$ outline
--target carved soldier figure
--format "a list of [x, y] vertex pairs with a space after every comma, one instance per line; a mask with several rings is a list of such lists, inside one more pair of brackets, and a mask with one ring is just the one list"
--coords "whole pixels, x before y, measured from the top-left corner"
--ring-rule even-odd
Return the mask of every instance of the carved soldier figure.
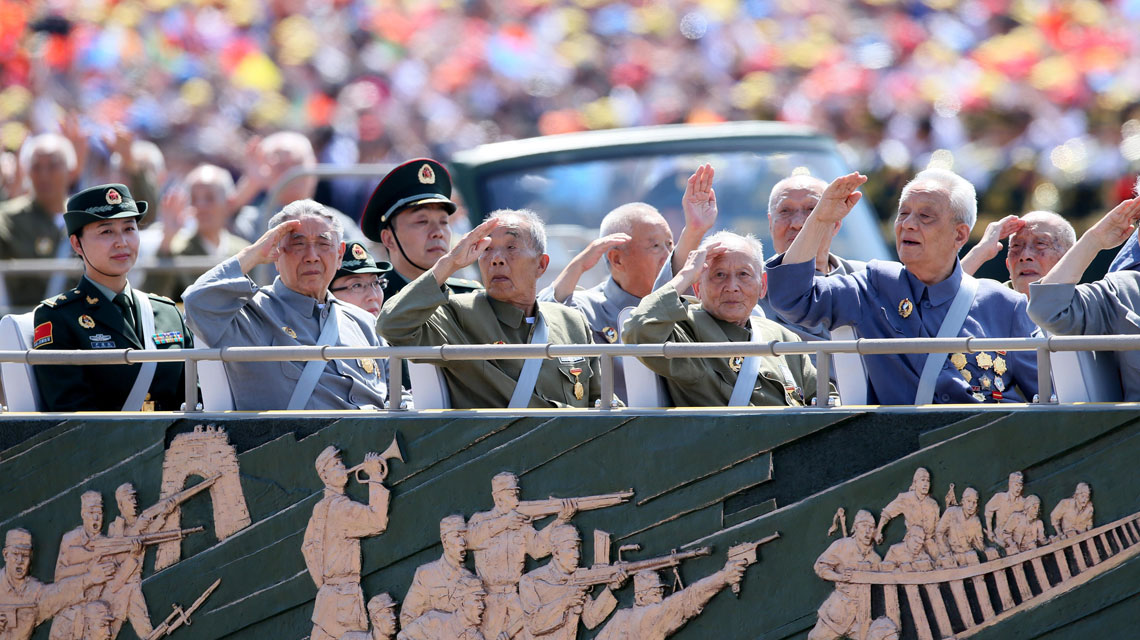
[[[87, 573], [98, 559], [91, 543], [103, 538], [102, 531], [104, 513], [102, 495], [94, 491], [87, 491], [81, 495], [81, 509], [82, 525], [66, 533], [61, 540], [55, 571], [55, 581], [59, 582], [67, 578]], [[100, 583], [87, 586], [80, 602], [61, 611], [53, 620], [49, 636], [50, 640], [79, 640], [84, 632], [84, 609], [83, 604], [100, 598], [104, 586]], [[141, 553], [141, 544], [136, 551]]]
[[440, 535], [443, 551], [440, 559], [424, 565], [417, 569], [403, 603], [400, 616], [401, 627], [407, 629], [412, 622], [430, 611], [453, 613], [459, 608], [459, 585], [464, 579], [476, 577], [464, 565], [467, 547], [467, 528], [462, 515], [452, 515], [440, 520]]
[[1007, 555], [1013, 555], [1019, 552], [1031, 550], [1048, 543], [1044, 530], [1044, 525], [1039, 518], [1040, 506], [1040, 499], [1033, 494], [1024, 499], [1024, 510], [1013, 513], [997, 533], [998, 542], [1005, 548]]
[[455, 611], [448, 613], [437, 610], [429, 611], [404, 627], [397, 636], [397, 640], [484, 640], [484, 636], [480, 630], [484, 612], [486, 593], [479, 579], [471, 574], [460, 579], [454, 590], [454, 596], [458, 606]]
[[[85, 630], [81, 640], [111, 640], [117, 633], [115, 629], [116, 616], [113, 614], [111, 605], [102, 600], [96, 600], [86, 604], [84, 608]], [[139, 636], [145, 639], [146, 636]]]
[[0, 640], [28, 640], [36, 627], [68, 606], [81, 602], [86, 588], [99, 585], [110, 579], [114, 572], [114, 564], [102, 563], [93, 566], [91, 571], [46, 585], [28, 574], [32, 553], [32, 535], [27, 530], [18, 528], [7, 531], [3, 551], [4, 566], [0, 586]]
[[1024, 486], [1023, 474], [1019, 471], [1010, 474], [1008, 482], [1008, 491], [995, 494], [987, 503], [984, 512], [987, 539], [1000, 543], [996, 538], [995, 532], [1001, 529], [1009, 517], [1025, 508], [1025, 499], [1022, 494]]
[[304, 535], [302, 550], [308, 570], [318, 589], [314, 607], [311, 640], [336, 640], [349, 631], [367, 631], [368, 625], [360, 582], [361, 564], [360, 539], [381, 534], [387, 528], [390, 491], [381, 483], [385, 472], [382, 458], [374, 453], [367, 454], [361, 469], [369, 475], [369, 501], [367, 505], [353, 501], [344, 493], [349, 476], [336, 448], [329, 445], [316, 459], [315, 467], [325, 487], [323, 498], [315, 505]]
[[1050, 519], [1057, 536], [1061, 538], [1067, 538], [1089, 530], [1093, 525], [1094, 506], [1091, 502], [1091, 489], [1087, 483], [1081, 482], [1077, 486], [1072, 498], [1062, 499], [1051, 513]]
[[632, 608], [618, 610], [598, 635], [598, 640], [663, 640], [682, 628], [688, 621], [700, 613], [709, 600], [727, 586], [740, 584], [747, 564], [742, 560], [729, 560], [721, 570], [668, 597], [664, 597], [664, 586], [657, 571], [641, 571], [634, 575], [635, 602]]
[[386, 591], [373, 597], [368, 601], [367, 609], [371, 627], [370, 631], [350, 631], [341, 636], [340, 640], [390, 640], [395, 636], [397, 629], [396, 603]]
[[900, 632], [898, 627], [893, 620], [885, 616], [881, 616], [870, 623], [868, 630], [866, 640], [899, 640]]
[[887, 522], [900, 515], [904, 515], [904, 521], [907, 528], [916, 525], [921, 526], [925, 533], [924, 545], [929, 556], [936, 556], [938, 552], [935, 542], [935, 531], [939, 520], [940, 510], [936, 501], [930, 497], [931, 480], [929, 471], [921, 467], [915, 471], [909, 491], [900, 494], [883, 509], [875, 533], [875, 542], [881, 544], [883, 540], [882, 532]]
[[902, 542], [892, 545], [883, 560], [883, 569], [887, 569], [888, 564], [892, 565], [895, 570], [904, 572], [927, 571], [934, 569], [932, 558], [925, 549], [926, 533], [920, 525], [910, 525], [907, 529]]
[[525, 568], [525, 559], [528, 555], [538, 560], [551, 554], [549, 535], [554, 526], [567, 523], [577, 511], [573, 500], [564, 501], [563, 508], [552, 523], [538, 531], [530, 524], [530, 519], [517, 511], [520, 500], [519, 482], [515, 474], [503, 471], [491, 479], [494, 507], [491, 511], [475, 513], [470, 519], [467, 534], [468, 546], [473, 552], [476, 572], [488, 592], [482, 630], [485, 637], [493, 639], [509, 627], [512, 621], [521, 619], [522, 610], [518, 595], [518, 584]]
[[808, 636], [808, 640], [836, 640], [845, 636], [852, 636], [857, 630], [857, 595], [854, 587], [850, 584], [852, 570], [876, 570], [882, 560], [872, 546], [875, 529], [874, 517], [867, 510], [859, 510], [854, 519], [852, 535], [833, 542], [817, 560], [813, 568], [820, 578], [835, 583], [835, 590], [819, 609], [817, 623]]
[[612, 590], [620, 587], [624, 577], [610, 584], [596, 597], [589, 597], [589, 585], [576, 585], [570, 579], [578, 566], [580, 555], [580, 538], [576, 529], [569, 525], [560, 524], [552, 528], [550, 535], [553, 557], [547, 564], [524, 575], [520, 580], [519, 593], [524, 614], [525, 628], [530, 638], [549, 640], [572, 640], [576, 638], [579, 620], [589, 629], [597, 627], [618, 606]]
[[977, 490], [969, 486], [963, 493], [961, 506], [951, 506], [946, 509], [939, 522], [936, 532], [936, 538], [939, 550], [939, 560], [944, 568], [973, 565], [980, 563], [976, 551], [986, 552], [981, 522], [977, 513], [979, 498]]

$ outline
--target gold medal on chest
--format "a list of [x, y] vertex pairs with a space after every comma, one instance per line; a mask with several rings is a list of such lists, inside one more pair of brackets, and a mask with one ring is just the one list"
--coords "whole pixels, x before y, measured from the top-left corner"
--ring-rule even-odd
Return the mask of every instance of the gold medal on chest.
[[608, 326], [603, 328], [602, 332], [604, 336], [609, 343], [615, 343], [617, 339], [618, 335], [616, 329]]
[[909, 317], [912, 313], [914, 308], [913, 303], [907, 297], [899, 301], [898, 310], [899, 315], [904, 319]]
[[581, 368], [575, 367], [568, 370], [574, 377], [575, 382], [574, 383], [573, 392], [576, 399], [581, 400], [584, 396], [584, 387], [580, 381], [579, 377], [582, 372]]
[[363, 358], [358, 361], [362, 369], [368, 374], [373, 374], [376, 368], [374, 359], [368, 358]]
[[950, 356], [950, 362], [957, 370], [962, 371], [965, 367], [967, 363], [967, 360], [965, 355], [961, 353], [955, 353]]
[[985, 352], [980, 352], [976, 354], [975, 359], [978, 367], [984, 370], [987, 370], [993, 366], [993, 361], [990, 355]]
[[95, 327], [95, 322], [91, 316], [87, 315], [81, 315], [78, 319], [78, 323], [82, 328], [86, 329], [90, 329]]
[[283, 326], [282, 331], [288, 336], [293, 339], [297, 338], [296, 332], [291, 328], [287, 326]]
[[1004, 358], [998, 355], [993, 361], [993, 367], [995, 372], [999, 377], [1005, 374], [1007, 370], [1007, 364]]

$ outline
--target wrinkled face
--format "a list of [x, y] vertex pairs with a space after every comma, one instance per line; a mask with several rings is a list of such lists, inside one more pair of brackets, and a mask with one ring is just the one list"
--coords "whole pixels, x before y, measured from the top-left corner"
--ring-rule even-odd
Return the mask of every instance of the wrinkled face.
[[553, 548], [553, 560], [556, 564], [558, 569], [564, 573], [570, 573], [578, 568], [580, 557], [580, 546], [578, 541], [574, 540], [563, 540]]
[[222, 230], [229, 222], [229, 206], [223, 189], [217, 185], [206, 183], [191, 184], [189, 190], [189, 198], [190, 204], [196, 211], [196, 216], [199, 228], [205, 230]]
[[920, 470], [915, 474], [914, 478], [915, 492], [920, 497], [925, 497], [929, 495], [930, 487], [930, 475], [924, 471]]
[[385, 607], [372, 614], [370, 618], [374, 630], [378, 631], [382, 637], [391, 637], [397, 632], [396, 625], [397, 617], [394, 609], [389, 607]]
[[537, 281], [545, 271], [550, 257], [538, 252], [520, 223], [504, 220], [491, 231], [491, 246], [477, 259], [488, 295], [493, 299], [514, 304], [521, 307], [533, 304], [536, 297]]
[[[410, 260], [421, 267], [430, 268], [450, 249], [452, 231], [449, 222], [450, 216], [441, 204], [433, 203], [404, 210], [396, 214], [391, 223], [396, 232], [400, 245]], [[403, 257], [393, 241], [383, 242], [389, 251], [390, 258], [397, 262], [403, 262]], [[391, 232], [386, 229], [382, 234], [382, 239], [391, 238]]]
[[1079, 508], [1083, 508], [1088, 505], [1090, 498], [1090, 490], [1084, 486], [1077, 487], [1075, 494], [1075, 499]]
[[969, 229], [968, 225], [956, 223], [951, 209], [949, 193], [945, 187], [929, 183], [921, 183], [912, 188], [900, 203], [894, 226], [896, 238], [896, 247], [900, 260], [909, 270], [918, 275], [942, 273], [952, 269], [957, 253], [968, 237]]
[[781, 189], [774, 199], [774, 207], [769, 216], [770, 231], [774, 248], [777, 253], [783, 253], [787, 251], [822, 195], [822, 189], [793, 184]]
[[753, 309], [766, 292], [761, 271], [752, 254], [741, 247], [732, 247], [729, 251], [713, 260], [700, 276], [698, 292], [703, 308], [715, 317], [724, 321], [743, 325], [748, 319]]
[[1006, 263], [1015, 290], [1027, 295], [1030, 284], [1040, 279], [1048, 273], [1064, 254], [1059, 234], [1054, 226], [1044, 221], [1034, 220], [1029, 222], [1019, 231], [1010, 237]]
[[460, 565], [465, 561], [467, 545], [465, 535], [462, 531], [450, 531], [442, 539], [444, 555], [452, 565], [456, 566]]
[[29, 568], [32, 553], [30, 549], [14, 547], [5, 547], [3, 551], [3, 556], [5, 563], [5, 572], [10, 580], [21, 581], [27, 576]]
[[505, 488], [494, 492], [493, 497], [494, 503], [500, 510], [505, 511], [513, 510], [518, 506], [520, 493], [518, 487], [512, 488]]
[[611, 263], [614, 273], [620, 273], [622, 287], [629, 293], [636, 296], [643, 297], [652, 291], [657, 276], [673, 249], [673, 240], [672, 233], [666, 221], [660, 218], [656, 218], [651, 221], [636, 220], [631, 227], [630, 235], [632, 239], [626, 244], [611, 250]]
[[329, 487], [337, 489], [342, 489], [347, 485], [348, 479], [347, 469], [342, 460], [338, 456], [334, 462], [326, 466], [321, 477], [323, 482]]
[[867, 521], [863, 521], [855, 525], [853, 536], [857, 543], [863, 546], [869, 546], [872, 541], [874, 530], [874, 523]]
[[1012, 497], [1018, 497], [1023, 493], [1024, 482], [1022, 476], [1012, 476], [1009, 480], [1009, 492]]
[[39, 151], [31, 156], [30, 167], [25, 168], [34, 192], [37, 197], [50, 198], [60, 198], [65, 197], [69, 187], [70, 175], [66, 161], [62, 153], [51, 151]]
[[117, 495], [117, 502], [120, 513], [123, 517], [129, 520], [133, 520], [137, 514], [137, 494], [133, 489]]
[[138, 227], [136, 219], [116, 219], [91, 223], [84, 226], [79, 234], [71, 237], [72, 248], [78, 253], [84, 256], [89, 264], [100, 272], [112, 276], [122, 276], [127, 274], [134, 265], [138, 257], [139, 241]]
[[481, 592], [472, 592], [465, 596], [461, 605], [461, 610], [464, 618], [467, 623], [472, 626], [477, 626], [481, 624], [485, 608], [484, 594]]
[[378, 316], [384, 300], [383, 279], [376, 274], [357, 274], [336, 278], [330, 285], [330, 289], [337, 298], [366, 310], [374, 316]]
[[84, 506], [81, 511], [82, 520], [84, 529], [88, 534], [92, 536], [100, 534], [103, 522], [103, 508], [101, 504], [96, 503]]
[[330, 222], [318, 216], [303, 216], [300, 220], [300, 226], [282, 240], [279, 246], [281, 251], [275, 263], [283, 283], [291, 290], [323, 301], [333, 277], [340, 266], [345, 245], [337, 238]]
[[963, 497], [962, 504], [963, 512], [967, 517], [971, 517], [977, 513], [978, 501], [978, 497], [973, 494]]

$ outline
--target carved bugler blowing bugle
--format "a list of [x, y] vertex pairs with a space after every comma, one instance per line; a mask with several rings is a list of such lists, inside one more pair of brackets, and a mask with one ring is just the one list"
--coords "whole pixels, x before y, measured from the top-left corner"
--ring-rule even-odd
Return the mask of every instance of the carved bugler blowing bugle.
[[[613, 493], [572, 498], [578, 511], [594, 510], [618, 505], [628, 501], [634, 494], [633, 489]], [[562, 505], [567, 499], [552, 498], [537, 500], [520, 501], [515, 510], [533, 520], [557, 514], [562, 510]]]
[[711, 547], [701, 547], [689, 551], [675, 552], [667, 555], [643, 560], [627, 562], [618, 562], [611, 565], [598, 565], [588, 568], [579, 568], [571, 574], [568, 584], [579, 586], [589, 586], [610, 583], [617, 579], [623, 571], [628, 577], [642, 571], [654, 571], [677, 566], [687, 559], [710, 555]]

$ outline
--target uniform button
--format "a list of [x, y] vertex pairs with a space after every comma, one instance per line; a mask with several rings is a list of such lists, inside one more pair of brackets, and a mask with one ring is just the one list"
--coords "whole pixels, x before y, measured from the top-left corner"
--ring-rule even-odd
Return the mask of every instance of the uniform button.
[[945, 403], [949, 402], [950, 398], [949, 394], [947, 393], [942, 393], [941, 398], [942, 402]]
[[349, 397], [349, 401], [350, 403], [355, 405], [359, 405], [360, 403], [356, 394], [352, 393], [351, 393]]

